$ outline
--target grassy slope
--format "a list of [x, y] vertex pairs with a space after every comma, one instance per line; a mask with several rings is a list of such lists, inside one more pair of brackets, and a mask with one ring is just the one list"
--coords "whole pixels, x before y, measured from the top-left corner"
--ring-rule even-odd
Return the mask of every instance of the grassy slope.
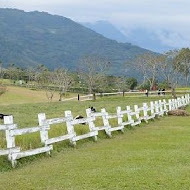
[[[4, 94], [0, 96], [0, 105], [20, 104], [29, 103], [50, 102], [49, 101], [46, 96], [46, 92], [42, 90], [35, 90], [18, 87], [10, 86], [7, 87], [7, 92]], [[59, 99], [59, 95], [56, 91], [53, 98], [53, 101], [58, 101]], [[76, 98], [77, 94], [69, 94], [69, 92], [66, 98], [69, 98], [75, 96]]]
[[[122, 67], [128, 61], [134, 60], [137, 55], [145, 53], [154, 53], [147, 50], [128, 43], [118, 43], [117, 41], [106, 38], [90, 29], [86, 28], [75, 22], [67, 18], [49, 14], [44, 12], [25, 12], [14, 9], [0, 9], [0, 58], [6, 67], [14, 60], [15, 65], [20, 66], [24, 68], [29, 67], [35, 67], [42, 63], [47, 67], [52, 70], [63, 67], [75, 71], [78, 67], [79, 60], [88, 55], [94, 55], [97, 57], [107, 58], [112, 64], [110, 66], [109, 73], [115, 74], [124, 73]], [[127, 73], [127, 76], [132, 76], [132, 73], [139, 77], [139, 74], [136, 73], [132, 64], [127, 67], [132, 69]]]
[[[43, 156], [33, 157], [33, 161], [30, 162], [31, 159], [22, 159], [18, 168], [11, 171], [7, 171], [10, 165], [5, 158], [1, 157], [0, 162], [0, 166], [2, 173], [0, 173], [0, 189], [30, 189], [72, 189], [76, 190], [81, 189], [138, 189], [189, 189], [190, 183], [190, 169], [189, 164], [190, 160], [189, 153], [190, 148], [189, 139], [190, 130], [189, 125], [189, 117], [165, 117], [145, 125], [131, 129], [126, 129], [126, 133], [122, 134], [114, 135], [112, 139], [105, 138], [102, 134], [97, 143], [95, 143], [90, 140], [85, 143], [79, 143], [76, 149], [70, 148], [64, 145], [59, 151], [61, 152], [54, 151], [51, 157]], [[37, 113], [44, 112], [50, 117], [62, 116], [65, 110], [70, 109], [76, 114], [84, 114], [84, 110], [89, 106], [95, 106], [98, 110], [102, 107], [106, 107], [109, 112], [115, 112], [115, 106], [121, 106], [139, 104], [150, 101], [150, 99], [144, 98], [129, 98], [109, 97], [111, 98], [100, 99], [95, 102], [80, 102], [76, 104], [76, 102], [25, 104], [1, 106], [1, 111], [7, 113], [12, 113], [16, 122], [22, 127], [26, 127], [37, 124]], [[24, 142], [17, 138], [17, 142], [30, 143], [35, 147], [38, 143], [31, 142], [38, 137], [36, 133], [33, 139], [26, 135], [27, 138], [23, 138]]]

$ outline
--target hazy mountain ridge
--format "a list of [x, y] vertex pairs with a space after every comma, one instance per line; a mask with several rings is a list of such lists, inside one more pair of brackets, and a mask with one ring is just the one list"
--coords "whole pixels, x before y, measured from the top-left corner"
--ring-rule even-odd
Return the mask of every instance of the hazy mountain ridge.
[[161, 34], [166, 36], [170, 34], [169, 31], [160, 31], [154, 32], [154, 31], [143, 28], [138, 27], [131, 30], [130, 30], [125, 34], [112, 24], [110, 22], [106, 21], [98, 21], [94, 23], [81, 23], [85, 26], [108, 38], [115, 40], [119, 42], [123, 42], [123, 43], [127, 42], [144, 48], [153, 51], [162, 53], [169, 50], [174, 49], [177, 47], [172, 47], [168, 45], [163, 43]]
[[35, 66], [39, 64], [45, 64], [48, 68], [53, 69], [61, 67], [65, 67], [72, 70], [76, 70], [79, 59], [86, 55], [98, 55], [109, 59], [112, 65], [110, 73], [118, 74], [123, 72], [123, 66], [127, 60], [133, 60], [136, 55], [148, 52], [147, 50], [127, 43], [119, 43], [114, 40], [110, 40], [95, 32], [65, 17], [53, 15], [43, 12], [26, 12], [14, 9], [0, 9], [0, 58], [6, 67], [9, 63], [14, 63], [22, 67]]
[[126, 43], [127, 41], [127, 39], [125, 35], [118, 29], [113, 25], [107, 21], [98, 21], [94, 23], [80, 23], [82, 24], [88, 28], [89, 28], [97, 32], [98, 33], [103, 35], [103, 36], [113, 40], [115, 40], [119, 42]]

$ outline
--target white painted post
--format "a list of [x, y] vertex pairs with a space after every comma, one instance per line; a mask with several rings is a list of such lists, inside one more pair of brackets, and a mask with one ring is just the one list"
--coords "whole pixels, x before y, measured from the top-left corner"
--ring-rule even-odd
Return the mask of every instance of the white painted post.
[[168, 111], [167, 106], [165, 98], [163, 101], [164, 109], [165, 114], [168, 115]]
[[39, 126], [43, 128], [42, 129], [40, 132], [41, 142], [45, 144], [46, 140], [48, 140], [48, 130], [47, 130], [49, 127], [49, 125], [45, 123], [46, 119], [46, 117], [45, 113], [40, 113], [39, 112], [38, 117]]
[[159, 111], [159, 106], [158, 108], [159, 104], [158, 106], [158, 101], [155, 101], [155, 111], [158, 117], [160, 112]]
[[170, 98], [168, 101], [169, 111], [173, 110], [172, 109], [172, 100]]
[[185, 94], [184, 99], [185, 105], [187, 105], [187, 94]]
[[[14, 149], [16, 145], [15, 144], [15, 136], [12, 136], [11, 134], [11, 130], [7, 129], [9, 130], [4, 131], [6, 132], [6, 136], [7, 148], [11, 150], [13, 147]], [[4, 124], [7, 125], [13, 125], [13, 116], [5, 116], [4, 119]], [[8, 155], [8, 160], [11, 161], [12, 165], [12, 167], [15, 167], [16, 163], [16, 160], [13, 160], [12, 157], [12, 151], [10, 151]]]
[[150, 103], [151, 115], [155, 115], [155, 110], [154, 112], [155, 109], [154, 102], [151, 101]]
[[175, 110], [175, 100], [174, 99], [170, 100], [172, 101], [172, 110]]
[[185, 106], [185, 98], [186, 97], [182, 96], [182, 105]]
[[182, 99], [178, 98], [177, 99], [177, 107], [179, 108], [181, 105], [180, 99], [181, 100]]
[[[7, 131], [6, 129], [6, 134], [7, 148], [14, 148], [15, 146], [15, 137], [11, 135], [11, 131], [8, 129]], [[13, 116], [5, 116], [4, 119], [4, 124], [7, 125], [13, 125]]]
[[186, 102], [188, 105], [188, 94], [185, 95]]
[[187, 105], [187, 93], [184, 97], [185, 105]]
[[183, 97], [184, 96], [180, 97], [180, 105], [183, 106]]
[[187, 95], [187, 104], [189, 104], [190, 100], [190, 95], [188, 93]]
[[187, 94], [186, 96], [187, 102], [187, 106], [189, 103], [189, 94]]
[[65, 111], [65, 117], [67, 118], [66, 121], [67, 130], [69, 135], [74, 136], [70, 139], [70, 143], [74, 146], [76, 146], [76, 140], [75, 142], [74, 137], [76, 137], [76, 131], [75, 133], [74, 128], [72, 124], [71, 123], [72, 119], [73, 121], [73, 117], [71, 111]]
[[173, 103], [173, 110], [177, 109], [176, 108], [176, 104], [175, 99], [172, 99]]
[[140, 120], [140, 114], [139, 110], [138, 105], [134, 105], [135, 115], [137, 120]]
[[185, 93], [184, 100], [185, 105], [187, 105], [187, 97]]
[[[97, 131], [98, 134], [98, 130], [96, 130], [94, 122], [91, 120], [90, 119], [88, 125], [89, 123], [89, 127], [90, 131]], [[95, 121], [95, 116], [94, 118], [91, 114], [91, 109], [89, 108], [90, 109], [86, 109], [86, 112], [87, 118], [93, 118]], [[95, 136], [93, 137], [96, 142], [97, 140], [97, 136]]]
[[117, 107], [116, 109], [117, 109], [118, 123], [119, 126], [122, 126], [123, 120], [123, 114], [121, 114], [121, 107]]
[[105, 126], [108, 128], [104, 131], [106, 131], [106, 134], [110, 137], [112, 137], [112, 135], [110, 131], [108, 130], [111, 128], [109, 124], [109, 121], [107, 117], [108, 117], [108, 114], [104, 108], [102, 110], [101, 108], [102, 117], [104, 126]]
[[182, 97], [180, 97], [180, 108], [183, 104], [182, 101]]
[[147, 112], [148, 107], [147, 103], [143, 103], [143, 113], [145, 122], [148, 123], [148, 110]]
[[134, 124], [135, 123], [131, 115], [131, 110], [130, 106], [126, 106], [126, 110], [129, 112], [127, 113], [128, 119], [131, 123], [132, 124]]
[[179, 98], [175, 99], [176, 105], [177, 110], [179, 106], [179, 99], [177, 99]]
[[172, 100], [171, 98], [171, 110], [175, 109], [174, 108], [173, 98]]
[[181, 108], [182, 105], [182, 98], [179, 98], [179, 102]]
[[177, 99], [174, 99], [175, 105], [175, 109], [178, 109], [178, 103]]
[[163, 109], [163, 105], [161, 100], [159, 100], [160, 115], [163, 116], [164, 114]]
[[[45, 113], [40, 113], [39, 112], [38, 117], [39, 126], [43, 128], [40, 130], [40, 134], [41, 142], [44, 143], [45, 146], [47, 146], [46, 141], [46, 139], [47, 141], [49, 137], [48, 136], [48, 129], [50, 129], [50, 128], [49, 124], [45, 123], [46, 119], [46, 117]], [[46, 153], [50, 155], [52, 153], [49, 151]]]

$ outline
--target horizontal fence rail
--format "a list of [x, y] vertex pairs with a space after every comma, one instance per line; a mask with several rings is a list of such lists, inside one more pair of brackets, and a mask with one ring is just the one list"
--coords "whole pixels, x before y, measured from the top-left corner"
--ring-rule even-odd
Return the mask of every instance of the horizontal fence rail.
[[[119, 92], [103, 93], [95, 93], [94, 95], [98, 97], [111, 96], [115, 96], [120, 95], [129, 96], [134, 95], [135, 97], [139, 96], [140, 97], [146, 96], [145, 91], [134, 91], [128, 92], [129, 91], [125, 92]], [[68, 98], [63, 99], [62, 101], [67, 101], [76, 100], [81, 101], [92, 100], [93, 98], [93, 94], [89, 94], [85, 95], [81, 95], [76, 97]], [[170, 94], [173, 92], [169, 91], [164, 91], [164, 95], [162, 91], [159, 92], [161, 94], [159, 95], [158, 95], [158, 91], [149, 91], [148, 95], [150, 96], [159, 96], [163, 97], [168, 94]], [[176, 93], [185, 93], [183, 94], [190, 92], [189, 90], [185, 91], [184, 90], [182, 91], [176, 91]]]
[[[190, 102], [190, 95], [186, 93], [186, 95], [176, 99], [169, 99], [167, 102], [165, 99], [148, 103], [143, 103], [142, 106], [134, 105], [134, 107], [127, 106], [123, 111], [120, 106], [116, 108], [116, 113], [112, 114], [108, 113], [104, 107], [100, 112], [93, 112], [90, 108], [86, 110], [86, 118], [82, 118], [78, 119], [74, 118], [71, 111], [65, 111], [65, 117], [47, 119], [45, 113], [38, 114], [38, 126], [25, 128], [20, 129], [13, 121], [13, 116], [4, 116], [4, 124], [0, 125], [0, 131], [5, 131], [6, 143], [6, 149], [0, 150], [0, 156], [8, 155], [8, 159], [11, 163], [13, 168], [16, 166], [17, 160], [24, 157], [31, 156], [43, 153], [51, 154], [51, 152], [53, 149], [53, 144], [62, 141], [69, 140], [72, 145], [75, 146], [77, 141], [88, 138], [93, 138], [96, 142], [98, 139], [98, 132], [103, 130], [110, 138], [113, 131], [119, 131], [124, 132], [124, 128], [128, 125], [133, 126], [140, 125], [142, 121], [148, 123], [149, 119], [153, 119], [156, 117], [162, 117], [168, 114], [168, 112], [179, 108], [180, 107], [188, 105]], [[15, 137], [18, 136], [32, 133], [36, 133], [37, 131], [40, 135], [40, 139], [42, 146], [37, 148], [23, 151], [20, 147], [16, 145]], [[49, 138], [49, 130], [57, 124], [61, 124], [66, 126], [66, 134], [57, 137]], [[78, 135], [76, 132], [75, 126], [81, 124], [86, 125], [88, 129], [87, 133]], [[110, 123], [111, 119], [117, 119], [117, 125], [113, 127]], [[96, 119], [102, 120], [103, 126], [96, 126]]]

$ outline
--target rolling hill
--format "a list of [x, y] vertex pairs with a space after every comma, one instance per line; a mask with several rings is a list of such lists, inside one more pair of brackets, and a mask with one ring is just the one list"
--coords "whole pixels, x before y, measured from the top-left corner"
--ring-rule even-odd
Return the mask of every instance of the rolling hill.
[[[124, 69], [124, 65], [127, 60], [133, 60], [136, 55], [148, 52], [148, 50], [132, 45], [129, 43], [119, 43], [115, 40], [111, 40], [65, 17], [55, 15], [51, 15], [45, 12], [25, 12], [21, 10], [13, 9], [4, 9], [0, 8], [0, 59], [5, 67], [12, 63], [13, 63], [21, 67], [34, 67], [42, 63], [50, 69], [53, 69], [63, 67], [72, 70], [76, 70], [79, 59], [86, 55], [97, 55], [108, 59], [111, 63], [111, 68], [109, 73], [118, 75], [123, 73]], [[133, 75], [131, 71], [132, 67], [127, 69], [129, 75]]]

